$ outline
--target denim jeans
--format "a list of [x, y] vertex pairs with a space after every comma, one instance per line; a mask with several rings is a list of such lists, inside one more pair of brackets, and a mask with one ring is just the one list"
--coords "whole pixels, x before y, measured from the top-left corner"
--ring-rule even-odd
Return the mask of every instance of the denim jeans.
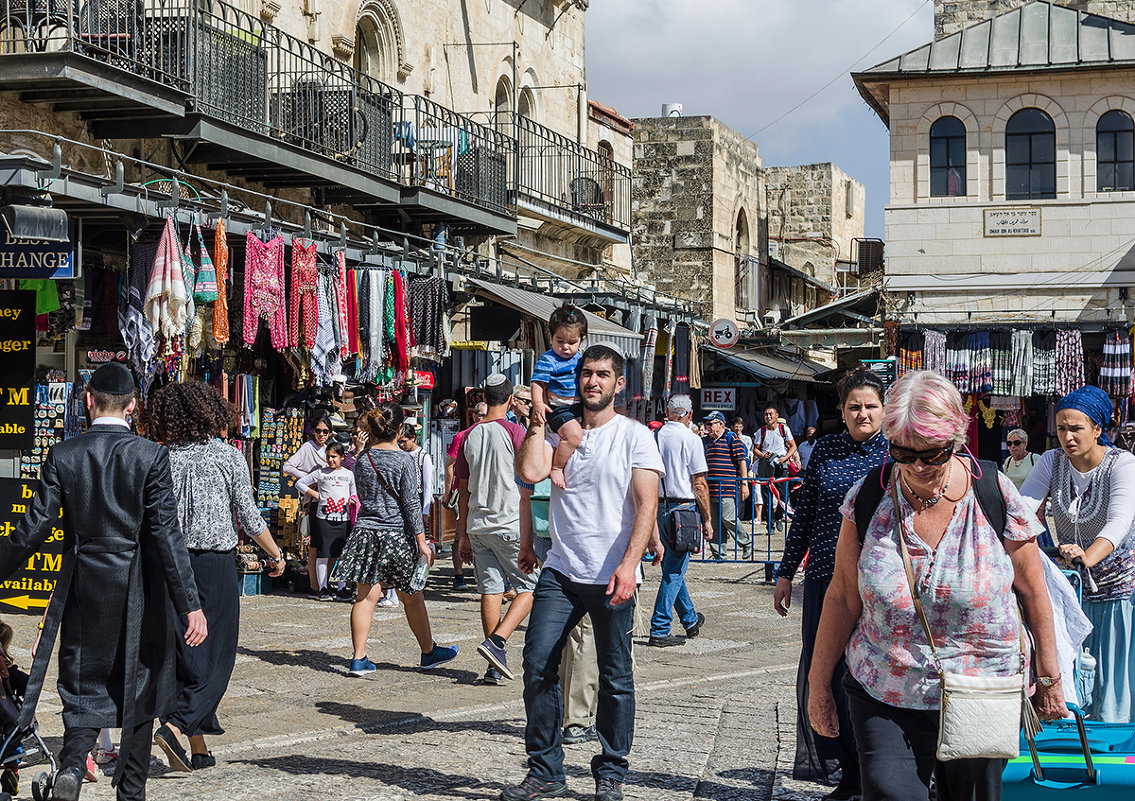
[[628, 769], [627, 755], [632, 745], [635, 710], [634, 683], [631, 650], [631, 636], [634, 623], [634, 598], [617, 606], [610, 605], [605, 586], [575, 583], [553, 569], [543, 569], [537, 584], [523, 652], [524, 689], [523, 694], [527, 717], [525, 735], [529, 774], [545, 781], [565, 780], [562, 734], [563, 707], [559, 672], [562, 652], [569, 634], [585, 615], [590, 615], [593, 625], [600, 678], [595, 724], [602, 752], [594, 756], [591, 763], [593, 776], [597, 779], [604, 777], [623, 783]]
[[650, 626], [650, 637], [663, 637], [670, 634], [673, 616], [672, 611], [677, 611], [680, 623], [687, 629], [697, 622], [697, 614], [685, 583], [685, 575], [689, 561], [689, 553], [676, 554], [669, 549], [669, 512], [673, 510], [691, 510], [695, 508], [695, 503], [667, 503], [659, 501], [658, 526], [663, 543], [666, 547], [661, 564], [661, 578]]
[[711, 556], [716, 559], [722, 558], [723, 554], [727, 557], [734, 555], [728, 549], [730, 537], [736, 540], [737, 556], [744, 560], [750, 559], [752, 552], [752, 530], [738, 522], [737, 502], [740, 496], [734, 496], [731, 492], [720, 496], [720, 500], [711, 496], [710, 502], [712, 537], [709, 544]]

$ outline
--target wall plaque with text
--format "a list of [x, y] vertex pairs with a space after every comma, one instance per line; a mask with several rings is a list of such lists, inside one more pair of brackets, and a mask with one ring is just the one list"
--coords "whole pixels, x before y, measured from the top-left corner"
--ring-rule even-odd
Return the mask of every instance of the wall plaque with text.
[[1026, 208], [984, 209], [984, 237], [1029, 236], [1041, 236], [1041, 211], [1039, 207]]

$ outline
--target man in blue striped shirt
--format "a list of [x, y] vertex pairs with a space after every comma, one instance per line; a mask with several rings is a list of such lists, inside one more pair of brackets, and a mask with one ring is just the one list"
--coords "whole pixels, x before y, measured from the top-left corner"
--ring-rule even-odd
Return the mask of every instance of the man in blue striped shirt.
[[732, 432], [726, 430], [726, 419], [720, 411], [714, 411], [704, 419], [709, 428], [709, 436], [705, 439], [712, 531], [710, 550], [714, 559], [720, 559], [730, 536], [735, 539], [740, 558], [747, 560], [752, 557], [752, 533], [739, 526], [737, 513], [738, 499], [742, 502], [748, 500], [750, 489], [747, 481], [736, 479], [747, 479], [749, 474], [749, 464], [744, 445]]

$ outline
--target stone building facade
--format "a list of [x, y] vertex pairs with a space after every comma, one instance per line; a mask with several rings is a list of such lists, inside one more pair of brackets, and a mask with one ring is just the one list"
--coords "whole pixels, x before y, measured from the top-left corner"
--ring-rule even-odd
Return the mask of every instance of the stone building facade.
[[[1024, 5], [1029, 0], [934, 0], [935, 39], [955, 33], [972, 24]], [[1135, 22], [1135, 6], [1128, 0], [1060, 0], [1062, 6], [1113, 19], [1129, 22]]]
[[744, 311], [755, 309], [759, 269], [767, 270], [767, 232], [762, 169], [757, 144], [710, 116], [634, 119], [634, 175], [632, 239], [637, 276], [664, 292], [690, 300], [703, 319], [739, 318]]
[[[890, 319], [917, 325], [1022, 324], [1129, 325], [1133, 314], [1127, 288], [1135, 284], [1135, 181], [1126, 165], [1135, 159], [1129, 132], [1117, 143], [1104, 117], [1130, 132], [1135, 114], [1135, 62], [1108, 44], [1108, 38], [1129, 37], [1133, 29], [1126, 24], [1038, 0], [992, 18], [993, 35], [1015, 43], [1019, 50], [1001, 55], [1005, 66], [983, 69], [977, 64], [958, 66], [957, 53], [970, 53], [968, 36], [988, 37], [979, 23], [854, 76], [861, 93], [888, 125], [890, 133], [891, 198], [886, 213], [886, 282]], [[933, 130], [954, 132], [955, 150], [932, 143]], [[1076, 58], [1075, 66], [1052, 60], [1061, 54]], [[1021, 148], [1020, 137], [1032, 137], [1032, 150]], [[1092, 33], [1103, 35], [1098, 47], [1090, 47]]]
[[784, 263], [833, 288], [840, 283], [837, 274], [837, 261], [848, 261], [851, 257], [855, 240], [864, 238], [866, 192], [863, 185], [831, 162], [787, 167], [769, 167], [765, 169], [770, 254]]

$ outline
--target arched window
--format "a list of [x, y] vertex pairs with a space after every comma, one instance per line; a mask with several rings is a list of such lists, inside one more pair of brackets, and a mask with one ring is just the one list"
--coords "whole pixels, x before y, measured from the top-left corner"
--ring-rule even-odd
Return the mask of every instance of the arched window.
[[944, 116], [934, 122], [930, 130], [930, 195], [936, 197], [963, 196], [967, 194], [966, 173], [966, 132], [964, 124], [955, 116]]
[[498, 81], [495, 91], [494, 102], [495, 122], [498, 130], [507, 131], [512, 131], [512, 85], [506, 77], [502, 76]]
[[1096, 127], [1097, 161], [1097, 191], [1135, 191], [1135, 147], [1132, 142], [1135, 137], [1135, 124], [1132, 119], [1126, 112], [1119, 110], [1112, 110], [1105, 113], [1100, 119]]
[[378, 79], [382, 79], [384, 64], [383, 52], [384, 42], [374, 18], [368, 15], [360, 18], [356, 30], [356, 44], [354, 66], [357, 71]]
[[526, 87], [521, 90], [517, 102], [518, 107], [517, 111], [519, 116], [530, 119], [534, 118], [536, 113], [535, 104], [535, 100], [532, 91]]
[[1055, 126], [1050, 116], [1038, 108], [1027, 108], [1017, 111], [1008, 122], [1005, 133], [1005, 196], [1007, 200], [1040, 199], [1056, 198], [1055, 158]]
[[756, 274], [759, 264], [750, 255], [750, 235], [747, 217], [744, 209], [739, 209], [735, 225], [735, 257], [736, 261], [735, 282], [735, 304], [738, 309], [751, 309], [756, 307], [755, 288]]

